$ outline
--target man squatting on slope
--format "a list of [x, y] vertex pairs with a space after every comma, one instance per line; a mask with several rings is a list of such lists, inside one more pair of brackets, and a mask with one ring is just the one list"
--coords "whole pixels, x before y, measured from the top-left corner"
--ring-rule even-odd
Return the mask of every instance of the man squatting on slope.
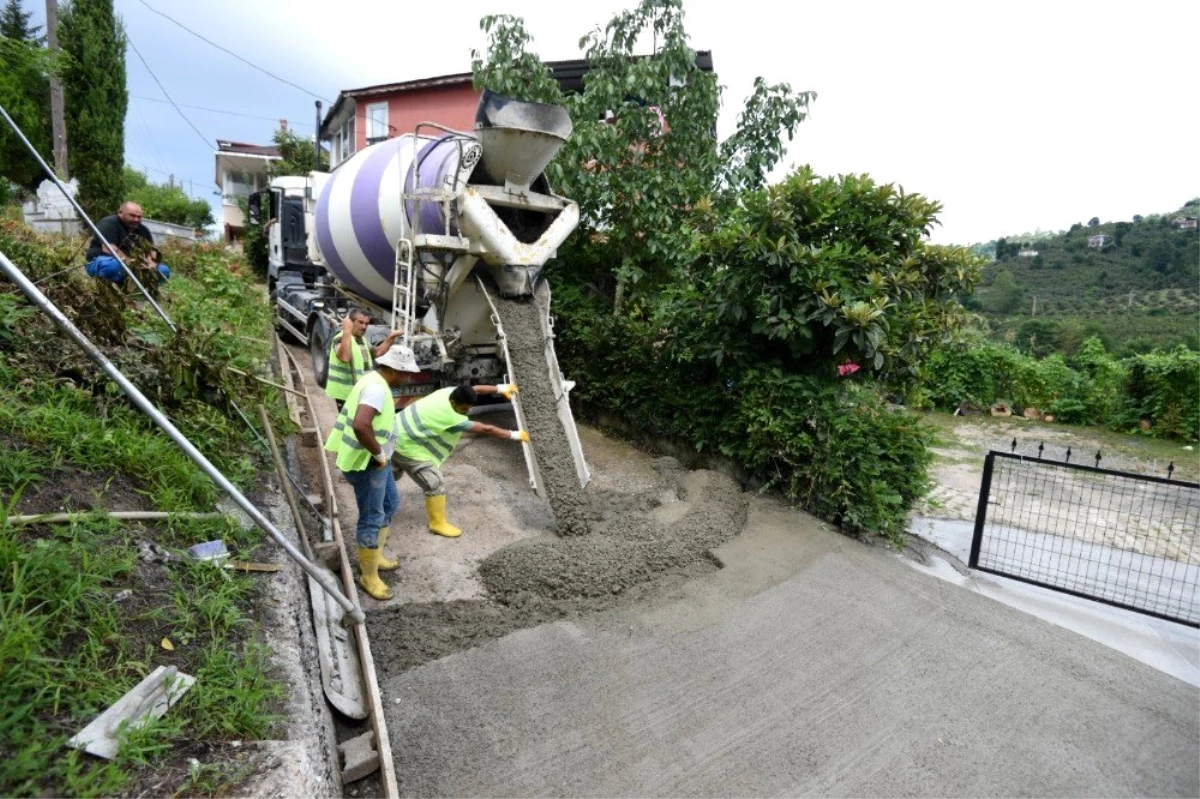
[[370, 315], [360, 308], [352, 308], [342, 322], [340, 331], [332, 337], [328, 359], [328, 371], [325, 390], [327, 395], [334, 399], [339, 412], [359, 378], [374, 368], [374, 357], [380, 357], [388, 351], [402, 331], [392, 330], [373, 351], [363, 337], [370, 323]]
[[143, 259], [146, 267], [154, 269], [158, 274], [160, 284], [171, 277], [171, 269], [161, 262], [161, 255], [153, 245], [153, 236], [147, 227], [142, 223], [143, 213], [141, 206], [133, 202], [124, 202], [115, 215], [103, 217], [96, 226], [104, 240], [94, 235], [86, 254], [87, 262], [85, 270], [89, 276], [106, 279], [120, 286], [125, 281], [125, 272], [115, 255], [132, 268], [135, 264], [130, 260], [131, 256]]

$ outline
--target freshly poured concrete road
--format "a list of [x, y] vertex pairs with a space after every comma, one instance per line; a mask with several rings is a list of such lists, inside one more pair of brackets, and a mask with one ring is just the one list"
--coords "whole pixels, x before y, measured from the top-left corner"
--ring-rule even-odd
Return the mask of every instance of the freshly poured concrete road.
[[771, 500], [754, 499], [747, 531], [718, 551], [724, 570], [669, 588], [656, 602], [588, 618], [531, 628], [402, 674], [383, 685], [401, 792], [413, 796], [1200, 796], [1200, 691], [1096, 642], [914, 569], [894, 554], [858, 544]]

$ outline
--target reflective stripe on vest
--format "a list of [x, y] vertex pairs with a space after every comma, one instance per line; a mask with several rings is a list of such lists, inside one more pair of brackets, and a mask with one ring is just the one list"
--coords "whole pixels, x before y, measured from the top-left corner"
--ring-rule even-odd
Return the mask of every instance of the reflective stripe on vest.
[[[355, 384], [337, 417], [336, 422], [324, 445], [325, 450], [337, 453], [336, 464], [341, 471], [360, 471], [366, 468], [372, 459], [371, 453], [358, 441], [353, 429], [353, 423], [363, 391], [373, 383], [382, 386], [388, 399], [392, 396], [390, 389], [380, 373], [371, 371]], [[383, 409], [373, 417], [372, 425], [375, 439], [382, 451], [391, 447], [397, 441], [395, 429], [396, 415], [392, 402], [385, 401]]]
[[337, 348], [345, 333], [339, 330], [332, 339], [328, 359], [328, 367], [326, 387], [326, 394], [335, 399], [346, 400], [357, 380], [375, 367], [369, 345], [365, 341], [360, 344], [356, 341], [351, 344], [351, 363], [345, 363], [337, 358]]
[[400, 435], [397, 441], [397, 452], [406, 458], [433, 463], [439, 467], [450, 456], [457, 444], [465, 427], [470, 424], [469, 419], [453, 409], [449, 398], [454, 388], [444, 388], [406, 406], [399, 414]]

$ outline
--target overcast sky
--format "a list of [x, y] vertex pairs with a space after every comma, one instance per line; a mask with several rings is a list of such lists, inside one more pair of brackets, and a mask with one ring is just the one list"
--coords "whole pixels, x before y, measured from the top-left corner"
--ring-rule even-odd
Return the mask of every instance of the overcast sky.
[[[1196, 50], [1200, 4], [1192, 0], [1132, 2], [1045, 0], [1041, 2], [784, 2], [780, 0], [685, 0], [685, 24], [694, 49], [711, 50], [725, 98], [717, 134], [728, 136], [756, 75], [819, 94], [786, 157], [785, 166], [810, 163], [819, 174], [865, 173], [943, 203], [933, 242], [967, 244], [1038, 229], [1059, 230], [1097, 215], [1103, 222], [1174, 210], [1200, 192]], [[546, 60], [579, 58], [578, 40], [636, 0], [460, 0], [456, 2], [264, 0], [116, 0], [116, 8], [147, 68], [130, 47], [127, 60], [131, 101], [126, 126], [126, 159], [158, 181], [173, 173], [192, 193], [217, 203], [212, 140], [227, 139], [266, 144], [281, 117], [300, 133], [312, 134], [315, 94], [329, 103], [343, 89], [469, 71], [471, 50], [485, 45], [478, 20], [491, 12], [524, 17], [536, 52]], [[184, 31], [150, 9], [156, 9], [301, 89], [279, 82]], [[152, 72], [198, 130], [192, 129], [168, 103]], [[42, 18], [43, 0], [23, 0]]]

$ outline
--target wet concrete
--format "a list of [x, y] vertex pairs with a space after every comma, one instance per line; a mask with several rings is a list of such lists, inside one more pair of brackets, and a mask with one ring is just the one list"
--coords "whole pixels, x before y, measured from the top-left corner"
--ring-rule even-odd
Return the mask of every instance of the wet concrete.
[[400, 790], [404, 796], [765, 796], [788, 795], [931, 796], [1196, 796], [1200, 788], [1200, 742], [1196, 689], [1087, 639], [914, 570], [892, 551], [865, 546], [776, 501], [754, 497], [744, 531], [714, 551], [725, 567], [693, 579], [667, 583], [630, 604], [521, 631], [388, 678], [388, 721], [395, 741]]
[[1200, 687], [1200, 630], [1181, 624], [999, 576], [966, 570], [973, 530], [973, 522], [918, 517], [911, 520], [909, 532], [932, 545], [907, 561], [918, 570], [1001, 602], [1045, 621], [1087, 637], [1189, 684]]
[[540, 319], [544, 312], [535, 299], [511, 300], [497, 298], [496, 303], [507, 339], [512, 371], [518, 384], [520, 404], [524, 413], [544, 490], [555, 518], [558, 534], [565, 536], [583, 535], [590, 532], [594, 511], [587, 495], [581, 491], [568, 440], [557, 413], [554, 391], [548, 372], [546, 349]]
[[655, 460], [661, 482], [639, 494], [595, 492], [593, 504], [600, 516], [591, 535], [565, 538], [547, 534], [531, 537], [495, 551], [480, 563], [479, 568], [489, 598], [474, 601], [389, 603], [369, 616], [371, 635], [381, 674], [390, 675], [481, 644], [522, 628], [563, 619], [580, 618], [618, 606], [638, 603], [662, 582], [714, 571], [720, 566], [711, 550], [738, 533], [745, 523], [747, 499], [731, 478], [712, 472], [682, 472], [672, 457]]

